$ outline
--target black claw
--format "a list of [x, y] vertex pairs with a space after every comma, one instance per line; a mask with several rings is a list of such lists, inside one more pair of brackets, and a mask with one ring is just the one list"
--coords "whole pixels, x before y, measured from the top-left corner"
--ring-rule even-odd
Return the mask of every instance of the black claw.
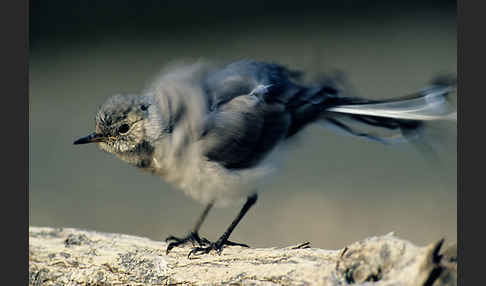
[[205, 247], [196, 247], [192, 249], [189, 253], [187, 257], [190, 258], [191, 255], [206, 254], [210, 254], [211, 250], [215, 250], [219, 256], [222, 252], [225, 245], [232, 246], [238, 246], [250, 248], [247, 244], [233, 242], [228, 240], [224, 240], [226, 241], [218, 241], [214, 243], [210, 243], [209, 246]]
[[166, 250], [166, 255], [168, 255], [171, 249], [175, 247], [177, 245], [173, 245], [173, 243], [169, 244]]
[[202, 254], [207, 254], [214, 248], [210, 246], [208, 247], [196, 247], [194, 248], [189, 252], [187, 257], [190, 258], [191, 255], [197, 255], [199, 251]]
[[166, 250], [166, 254], [169, 254], [170, 250], [181, 245], [183, 245], [189, 242], [191, 242], [193, 246], [198, 245], [199, 247], [211, 244], [211, 242], [205, 238], [201, 238], [197, 232], [190, 232], [186, 237], [180, 238], [173, 236], [172, 235], [166, 238], [166, 242], [172, 241], [168, 246]]

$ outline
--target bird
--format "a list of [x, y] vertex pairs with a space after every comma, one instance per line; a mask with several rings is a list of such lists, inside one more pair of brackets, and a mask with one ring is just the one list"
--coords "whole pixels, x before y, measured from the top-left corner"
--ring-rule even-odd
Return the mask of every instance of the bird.
[[[326, 77], [307, 83], [302, 79], [305, 72], [288, 68], [280, 63], [244, 59], [220, 65], [201, 60], [193, 62], [173, 64], [163, 70], [148, 87], [137, 93], [118, 93], [108, 97], [95, 115], [95, 132], [74, 141], [74, 145], [96, 143], [99, 148], [140, 169], [158, 176], [187, 195], [205, 206], [203, 212], [186, 236], [168, 236], [166, 254], [176, 247], [191, 243], [193, 247], [187, 256], [207, 254], [214, 250], [220, 254], [225, 246], [250, 247], [246, 244], [229, 240], [231, 234], [251, 207], [255, 204], [267, 176], [277, 171], [274, 162], [280, 152], [286, 152], [284, 146], [296, 137], [308, 126], [315, 123], [321, 123], [350, 135], [387, 144], [417, 141], [429, 121], [444, 120], [457, 120], [457, 113], [448, 100], [449, 94], [455, 91], [455, 82], [450, 80], [437, 80], [427, 87], [413, 94], [385, 100], [367, 99], [350, 94], [337, 78]], [[214, 242], [200, 236], [200, 229], [208, 214], [214, 206], [227, 206], [244, 201], [243, 207], [221, 236]], [[362, 125], [379, 130], [386, 130], [392, 133], [389, 137], [362, 130], [352, 125]]]

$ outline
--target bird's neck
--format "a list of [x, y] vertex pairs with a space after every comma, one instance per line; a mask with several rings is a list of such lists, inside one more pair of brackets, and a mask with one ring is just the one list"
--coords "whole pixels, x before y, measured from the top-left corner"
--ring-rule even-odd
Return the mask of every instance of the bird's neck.
[[126, 152], [117, 153], [116, 156], [120, 159], [145, 171], [154, 172], [153, 159], [154, 148], [148, 141], [144, 141], [137, 145], [135, 149], [130, 151]]

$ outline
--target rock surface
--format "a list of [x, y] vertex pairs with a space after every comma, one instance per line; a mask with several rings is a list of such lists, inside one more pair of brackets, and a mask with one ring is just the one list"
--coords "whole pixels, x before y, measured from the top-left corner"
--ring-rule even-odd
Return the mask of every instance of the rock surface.
[[327, 250], [312, 248], [308, 243], [282, 248], [271, 248], [259, 249], [235, 247], [226, 247], [220, 256], [214, 253], [187, 258], [191, 246], [173, 249], [169, 255], [165, 255], [166, 243], [129, 235], [104, 233], [67, 228], [30, 227], [29, 244], [29, 285], [40, 285], [415, 285], [457, 285], [457, 268], [456, 251], [454, 245], [441, 252], [443, 240], [424, 247], [416, 246], [391, 234], [364, 239], [339, 250]]

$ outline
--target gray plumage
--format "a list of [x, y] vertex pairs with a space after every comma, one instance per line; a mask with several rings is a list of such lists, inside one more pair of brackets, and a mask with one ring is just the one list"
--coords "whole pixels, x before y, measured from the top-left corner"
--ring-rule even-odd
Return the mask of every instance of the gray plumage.
[[388, 101], [377, 101], [344, 96], [332, 81], [307, 86], [302, 83], [300, 72], [292, 71], [280, 65], [245, 60], [233, 63], [221, 68], [205, 63], [172, 66], [154, 80], [153, 84], [140, 95], [116, 95], [108, 99], [99, 110], [96, 117], [96, 133], [74, 142], [78, 143], [97, 142], [100, 148], [139, 168], [159, 175], [202, 203], [216, 202], [223, 204], [238, 198], [243, 198], [254, 191], [261, 179], [272, 170], [271, 154], [283, 143], [291, 138], [311, 122], [325, 122], [350, 134], [387, 143], [387, 138], [356, 130], [344, 123], [344, 119], [374, 127], [396, 131], [396, 134], [404, 138], [423, 127], [426, 120], [454, 119], [455, 111], [447, 105], [446, 97], [454, 88], [449, 84], [439, 84], [414, 96]]

